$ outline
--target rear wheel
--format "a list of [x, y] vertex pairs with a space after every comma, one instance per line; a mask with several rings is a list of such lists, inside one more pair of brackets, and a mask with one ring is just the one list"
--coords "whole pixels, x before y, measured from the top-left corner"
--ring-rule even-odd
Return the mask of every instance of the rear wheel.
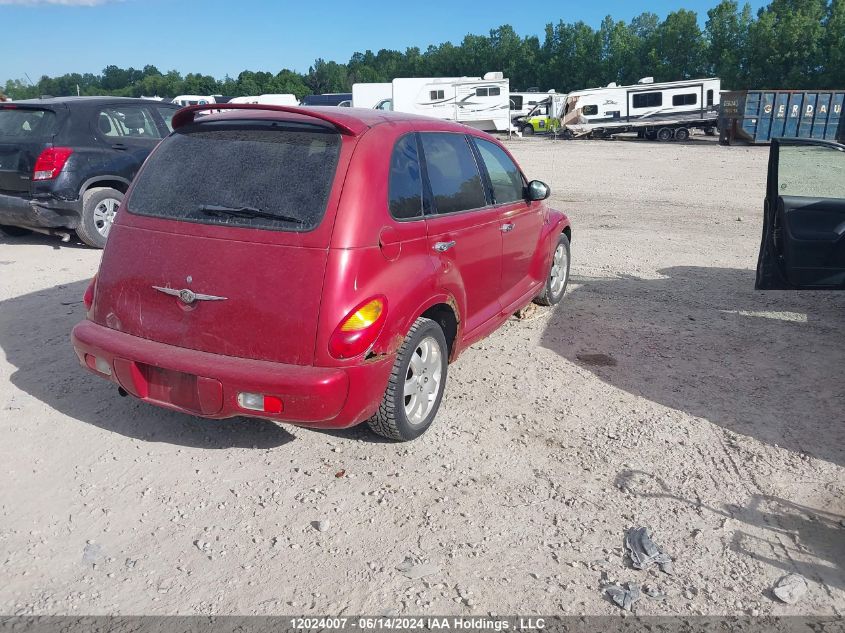
[[664, 127], [658, 130], [656, 137], [658, 141], [664, 142], [669, 141], [674, 137], [674, 133], [672, 129]]
[[448, 367], [448, 347], [443, 331], [437, 322], [421, 317], [413, 325], [397, 355], [382, 402], [377, 412], [368, 422], [371, 429], [378, 434], [391, 440], [402, 441], [412, 440], [423, 434], [431, 425], [439, 408], [444, 391]]
[[95, 248], [104, 248], [116, 214], [123, 199], [124, 194], [115, 189], [103, 187], [89, 189], [83, 194], [82, 217], [76, 229], [77, 234], [84, 243]]
[[688, 140], [690, 136], [690, 131], [686, 128], [677, 128], [674, 133], [674, 138], [676, 141], [683, 142]]
[[21, 227], [5, 225], [0, 225], [0, 230], [7, 235], [11, 237], [20, 237], [28, 235], [32, 232], [28, 229]]
[[525, 125], [522, 129], [522, 134], [525, 136], [530, 136], [534, 134], [534, 130], [533, 126], [529, 125]]
[[552, 263], [547, 280], [542, 292], [535, 299], [535, 303], [545, 306], [552, 306], [557, 304], [563, 298], [568, 283], [570, 267], [570, 245], [568, 237], [561, 233], [553, 257]]

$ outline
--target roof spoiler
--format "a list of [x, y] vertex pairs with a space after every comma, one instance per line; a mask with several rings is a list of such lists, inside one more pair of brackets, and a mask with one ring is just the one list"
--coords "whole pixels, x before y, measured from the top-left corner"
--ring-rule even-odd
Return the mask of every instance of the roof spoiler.
[[197, 112], [216, 110], [223, 112], [238, 110], [274, 111], [296, 114], [318, 119], [331, 124], [342, 134], [355, 136], [366, 130], [368, 126], [356, 120], [341, 113], [337, 116], [307, 108], [288, 106], [257, 104], [238, 104], [226, 103], [222, 104], [210, 103], [185, 107], [177, 111], [172, 120], [172, 127], [176, 129], [194, 122]]

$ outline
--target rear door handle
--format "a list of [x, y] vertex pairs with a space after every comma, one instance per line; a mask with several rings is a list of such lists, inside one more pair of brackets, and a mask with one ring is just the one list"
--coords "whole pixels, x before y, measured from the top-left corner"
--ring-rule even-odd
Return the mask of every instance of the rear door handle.
[[118, 150], [127, 150], [128, 146], [124, 144], [120, 143], [116, 143], [112, 145], [112, 148]]
[[438, 242], [434, 244], [433, 250], [440, 252], [446, 252], [452, 248], [456, 245], [456, 241], [452, 240], [447, 242]]
[[507, 224], [503, 224], [500, 228], [501, 232], [506, 233], [512, 231], [515, 227], [515, 223], [505, 223]]

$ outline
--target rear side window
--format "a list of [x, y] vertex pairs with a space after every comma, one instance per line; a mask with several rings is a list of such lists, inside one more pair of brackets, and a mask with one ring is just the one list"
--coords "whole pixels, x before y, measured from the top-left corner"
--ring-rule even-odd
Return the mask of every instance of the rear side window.
[[45, 110], [18, 108], [0, 108], [0, 140], [33, 140], [46, 139], [56, 134], [56, 114], [50, 110]]
[[478, 169], [465, 136], [461, 134], [439, 133], [421, 133], [420, 137], [435, 205], [435, 211], [439, 214], [450, 213], [483, 207], [487, 204]]
[[495, 204], [500, 204], [517, 201], [524, 199], [522, 176], [514, 163], [504, 151], [496, 144], [488, 141], [476, 138], [475, 142], [487, 171], [492, 185]]
[[422, 216], [422, 182], [416, 137], [413, 133], [400, 138], [394, 147], [391, 159], [389, 181], [389, 206], [391, 215], [397, 219], [408, 219]]
[[209, 122], [186, 126], [164, 140], [150, 158], [136, 180], [133, 193], [126, 206], [130, 213], [198, 223], [286, 231], [308, 231], [318, 226], [324, 215], [335, 174], [341, 145], [340, 136], [335, 130], [316, 125], [274, 121], [250, 122]]
[[97, 125], [101, 134], [109, 138], [124, 138], [122, 137], [157, 139], [162, 137], [150, 112], [146, 108], [139, 106], [120, 106], [101, 110], [98, 115]]

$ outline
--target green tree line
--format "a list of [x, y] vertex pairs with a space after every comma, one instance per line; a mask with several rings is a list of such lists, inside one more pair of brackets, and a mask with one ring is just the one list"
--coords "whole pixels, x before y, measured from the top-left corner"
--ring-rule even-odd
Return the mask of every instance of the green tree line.
[[647, 75], [660, 82], [707, 76], [720, 76], [726, 89], [763, 88], [845, 88], [845, 0], [774, 0], [754, 15], [749, 5], [740, 6], [735, 0], [723, 0], [707, 12], [703, 30], [696, 12], [682, 9], [668, 14], [664, 20], [647, 11], [627, 23], [607, 16], [597, 30], [582, 21], [547, 23], [543, 37], [518, 35], [510, 25], [503, 25], [486, 35], [467, 35], [458, 46], [448, 42], [419, 49], [356, 52], [346, 64], [317, 59], [306, 74], [284, 69], [277, 73], [244, 71], [237, 76], [220, 79], [196, 73], [183, 75], [174, 70], [163, 73], [150, 64], [141, 69], [107, 66], [100, 75], [71, 73], [58, 77], [43, 76], [35, 86], [14, 78], [5, 82], [5, 93], [14, 100], [46, 95], [62, 96], [80, 94], [172, 97], [178, 94], [219, 94], [237, 96], [290, 92], [300, 98], [311, 93], [349, 92], [354, 82], [386, 82], [398, 77], [455, 76], [479, 76], [488, 71], [503, 71], [513, 90], [535, 87], [566, 92], [615, 82], [628, 85]]

